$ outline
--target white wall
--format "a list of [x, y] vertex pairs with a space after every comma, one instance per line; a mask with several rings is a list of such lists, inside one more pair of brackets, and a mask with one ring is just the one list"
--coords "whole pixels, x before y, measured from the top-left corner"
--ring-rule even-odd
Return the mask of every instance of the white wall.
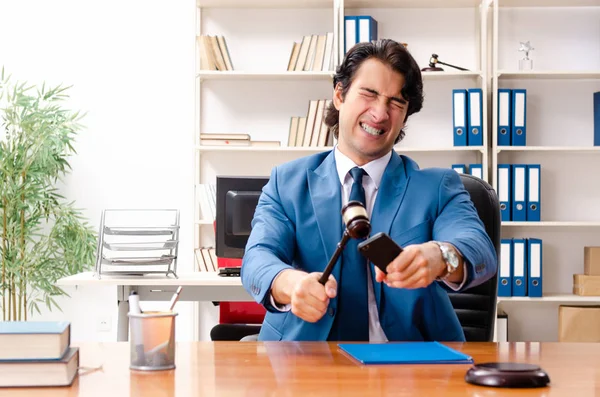
[[[181, 210], [181, 232], [179, 272], [193, 269], [193, 177], [195, 0], [126, 0], [109, 0], [100, 2], [69, 0], [8, 0], [0, 2], [0, 64], [17, 79], [37, 83], [73, 85], [70, 102], [71, 108], [89, 112], [82, 123], [87, 127], [78, 137], [76, 147], [78, 154], [70, 160], [74, 171], [65, 179], [62, 191], [69, 201], [74, 199], [94, 227], [98, 227], [101, 210], [105, 208], [177, 208]], [[65, 288], [72, 297], [58, 300], [64, 312], [45, 313], [40, 319], [64, 319], [72, 322], [73, 340], [116, 340], [116, 289], [112, 287]], [[177, 325], [178, 340], [192, 339], [192, 303], [178, 303], [180, 314]], [[112, 324], [111, 332], [97, 332], [98, 317], [108, 317]]]

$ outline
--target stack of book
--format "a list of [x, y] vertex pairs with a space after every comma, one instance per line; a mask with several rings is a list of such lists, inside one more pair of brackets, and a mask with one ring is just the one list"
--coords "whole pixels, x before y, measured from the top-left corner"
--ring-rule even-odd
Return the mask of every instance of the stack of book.
[[223, 36], [213, 36], [203, 35], [198, 37], [200, 56], [200, 64], [202, 70], [208, 70], [229, 71], [233, 70], [233, 66], [225, 39]]
[[307, 115], [305, 116], [291, 116], [288, 140], [288, 146], [305, 147], [324, 147], [333, 145], [333, 135], [325, 122], [326, 111], [331, 103], [331, 100], [310, 100]]
[[218, 261], [214, 247], [203, 247], [195, 249], [196, 270], [200, 272], [218, 272]]
[[334, 57], [333, 56], [334, 51], [333, 40], [333, 31], [322, 35], [314, 35], [304, 36], [301, 42], [294, 42], [292, 48], [287, 70], [290, 71], [329, 71], [333, 70]]
[[199, 200], [200, 211], [202, 218], [202, 220], [214, 222], [216, 218], [216, 184], [209, 184], [206, 183], [197, 185], [197, 192]]
[[227, 133], [223, 134], [215, 133], [200, 133], [201, 146], [272, 146], [277, 147], [282, 144], [278, 141], [252, 141], [249, 134]]
[[70, 322], [31, 322], [0, 322], [0, 387], [67, 386], [72, 384], [79, 368], [79, 348], [70, 346]]

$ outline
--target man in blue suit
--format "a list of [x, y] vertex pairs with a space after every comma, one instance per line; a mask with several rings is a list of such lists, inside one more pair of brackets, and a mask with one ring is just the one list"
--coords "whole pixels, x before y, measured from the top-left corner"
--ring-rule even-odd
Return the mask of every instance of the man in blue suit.
[[[404, 137], [403, 129], [409, 116], [421, 110], [423, 99], [422, 77], [418, 65], [404, 46], [391, 40], [380, 40], [375, 42], [358, 44], [347, 53], [335, 76], [332, 105], [327, 109], [326, 122], [338, 140], [334, 150], [306, 157], [275, 167], [261, 195], [254, 217], [241, 271], [243, 286], [267, 311], [258, 339], [266, 340], [449, 341], [464, 341], [464, 334], [445, 288], [460, 291], [478, 285], [492, 277], [497, 269], [496, 252], [457, 173], [450, 169], [421, 169], [410, 158], [396, 154], [392, 147]], [[370, 218], [372, 234], [386, 232], [404, 250], [386, 268], [387, 274], [375, 267], [357, 252], [355, 238], [349, 241], [325, 286], [318, 281], [343, 234], [343, 225], [340, 210], [350, 199], [362, 201]]]

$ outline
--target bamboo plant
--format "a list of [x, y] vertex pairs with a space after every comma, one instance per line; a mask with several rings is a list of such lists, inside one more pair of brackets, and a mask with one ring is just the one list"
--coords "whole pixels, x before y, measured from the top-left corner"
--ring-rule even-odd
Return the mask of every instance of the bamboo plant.
[[22, 82], [13, 82], [2, 68], [0, 79], [0, 292], [3, 321], [27, 321], [28, 313], [40, 312], [40, 305], [45, 304], [49, 311], [60, 308], [54, 297], [67, 294], [54, 284], [59, 278], [80, 272], [92, 265], [95, 259], [96, 235], [72, 202], [67, 202], [59, 193], [54, 184], [71, 169], [67, 159], [75, 152], [73, 145], [76, 134], [82, 129], [80, 113], [65, 109], [63, 102], [69, 98], [67, 92], [70, 87], [59, 86], [53, 87], [38, 87]]

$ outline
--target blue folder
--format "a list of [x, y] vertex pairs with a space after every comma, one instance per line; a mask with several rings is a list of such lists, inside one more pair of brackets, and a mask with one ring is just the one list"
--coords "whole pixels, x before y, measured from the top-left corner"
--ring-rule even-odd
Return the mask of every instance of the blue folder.
[[397, 342], [392, 343], [342, 343], [338, 345], [343, 351], [362, 364], [469, 364], [473, 363], [472, 357], [448, 347], [438, 342]]

